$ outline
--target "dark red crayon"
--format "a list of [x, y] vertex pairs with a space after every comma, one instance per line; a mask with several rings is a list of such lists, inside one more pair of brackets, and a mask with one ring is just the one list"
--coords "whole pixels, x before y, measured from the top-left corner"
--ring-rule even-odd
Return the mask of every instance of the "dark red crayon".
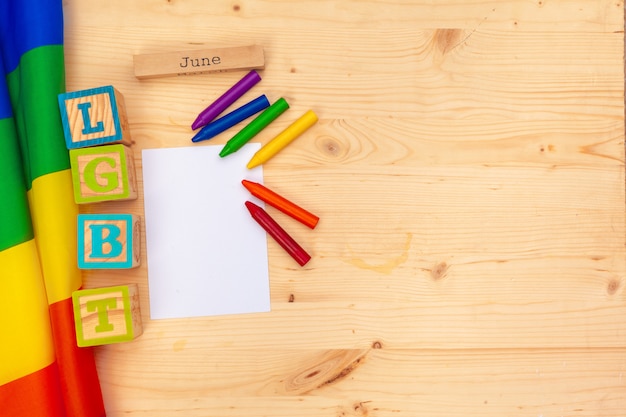
[[303, 266], [312, 258], [282, 227], [261, 207], [247, 200], [245, 204], [253, 219], [263, 227], [266, 231], [286, 252], [296, 260], [300, 266]]

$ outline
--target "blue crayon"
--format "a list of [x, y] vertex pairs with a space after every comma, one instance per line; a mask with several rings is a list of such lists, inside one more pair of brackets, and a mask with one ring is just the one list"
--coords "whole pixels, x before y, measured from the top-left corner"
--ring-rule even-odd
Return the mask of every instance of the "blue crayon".
[[261, 96], [244, 105], [237, 109], [210, 123], [205, 126], [192, 138], [192, 142], [197, 142], [210, 139], [222, 132], [251, 116], [270, 106], [270, 103], [265, 95], [261, 95]]

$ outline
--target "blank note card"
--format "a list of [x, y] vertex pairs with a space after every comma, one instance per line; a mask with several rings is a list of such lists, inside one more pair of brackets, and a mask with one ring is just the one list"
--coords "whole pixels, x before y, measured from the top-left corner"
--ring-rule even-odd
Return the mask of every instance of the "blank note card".
[[251, 196], [241, 184], [242, 179], [259, 182], [263, 180], [262, 167], [247, 170], [246, 164], [261, 145], [252, 143], [224, 158], [218, 157], [222, 146], [201, 146], [143, 150], [142, 155], [148, 272], [151, 319], [158, 319], [259, 312], [270, 311], [270, 298], [266, 233], [251, 218], [244, 204]]

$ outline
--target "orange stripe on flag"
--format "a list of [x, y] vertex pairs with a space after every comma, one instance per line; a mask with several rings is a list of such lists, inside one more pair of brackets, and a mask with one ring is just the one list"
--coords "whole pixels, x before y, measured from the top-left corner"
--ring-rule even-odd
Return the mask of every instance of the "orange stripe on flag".
[[0, 387], [0, 403], [2, 406], [1, 412], [3, 416], [20, 417], [66, 417], [65, 411], [58, 381], [58, 368], [55, 362], [45, 368], [1, 386]]
[[77, 346], [73, 312], [72, 298], [53, 303], [50, 307], [50, 311], [57, 361], [62, 364], [60, 379], [62, 388], [64, 392], [65, 405], [68, 416], [106, 416], [92, 348], [81, 348]]

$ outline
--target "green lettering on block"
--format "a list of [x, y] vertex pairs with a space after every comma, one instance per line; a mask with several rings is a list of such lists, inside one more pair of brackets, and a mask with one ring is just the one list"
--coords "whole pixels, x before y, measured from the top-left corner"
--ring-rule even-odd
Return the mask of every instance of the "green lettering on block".
[[95, 328], [95, 332], [98, 333], [110, 332], [114, 330], [114, 325], [109, 322], [108, 310], [117, 308], [117, 302], [116, 298], [104, 298], [106, 299], [91, 300], [86, 302], [86, 308], [88, 312], [93, 312], [97, 311], [98, 315], [98, 324]]
[[77, 290], [72, 293], [72, 300], [77, 343], [78, 347], [95, 346], [130, 341], [142, 334], [143, 330], [139, 305], [138, 284], [127, 284], [118, 286], [99, 288]]
[[[116, 166], [116, 161], [110, 157], [99, 157], [92, 160], [85, 166], [84, 173], [84, 182], [94, 191], [103, 193], [112, 191], [118, 187], [118, 174], [115, 170]], [[102, 164], [107, 164], [113, 171], [102, 172], [99, 177], [105, 180], [105, 184], [101, 185], [98, 181], [97, 168]]]
[[132, 152], [130, 148], [121, 144], [87, 147], [89, 148], [70, 149], [69, 153], [71, 166], [75, 201], [79, 204], [113, 200], [125, 200], [137, 198], [137, 190]]

